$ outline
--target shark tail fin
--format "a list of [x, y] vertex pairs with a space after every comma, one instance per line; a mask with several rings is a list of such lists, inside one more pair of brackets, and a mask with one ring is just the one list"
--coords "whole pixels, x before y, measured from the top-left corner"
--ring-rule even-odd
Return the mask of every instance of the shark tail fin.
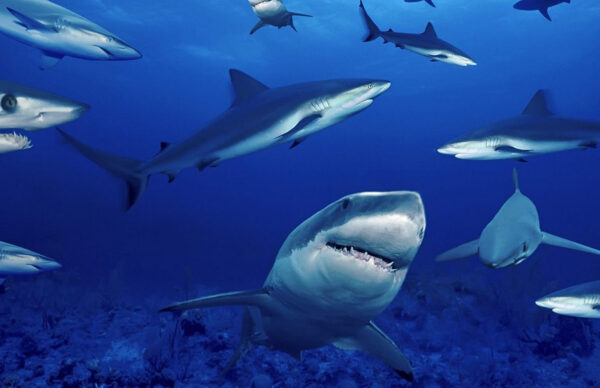
[[515, 188], [515, 191], [518, 192], [520, 191], [519, 182], [518, 174], [516, 168], [513, 168], [513, 180]]
[[543, 232], [542, 243], [549, 245], [575, 250], [597, 255], [600, 255], [600, 250], [595, 249], [566, 239]]
[[364, 7], [362, 0], [361, 0], [359, 6], [364, 21], [367, 27], [368, 31], [368, 35], [364, 38], [363, 42], [368, 42], [377, 39], [381, 35], [381, 31], [367, 13]]
[[244, 308], [240, 339], [239, 343], [228, 363], [220, 373], [220, 375], [224, 375], [236, 365], [238, 361], [251, 351], [255, 344], [260, 340], [262, 336], [266, 336], [263, 331], [260, 313], [254, 309], [247, 307]]
[[438, 262], [452, 261], [467, 258], [478, 254], [479, 248], [479, 241], [478, 239], [466, 243], [454, 248], [447, 251], [437, 256], [435, 260]]
[[267, 307], [271, 299], [266, 289], [257, 289], [259, 290], [244, 291], [240, 291], [218, 294], [186, 301], [177, 303], [159, 310], [161, 312], [169, 312], [220, 306], [253, 306], [261, 308]]
[[60, 129], [58, 129], [62, 136], [83, 155], [102, 168], [125, 181], [127, 188], [127, 210], [131, 208], [139, 199], [145, 190], [147, 186], [149, 176], [138, 171], [142, 164], [141, 161], [124, 157], [99, 150], [86, 145]]
[[427, 3], [431, 6], [435, 8], [436, 7], [432, 0], [425, 0], [426, 2]]

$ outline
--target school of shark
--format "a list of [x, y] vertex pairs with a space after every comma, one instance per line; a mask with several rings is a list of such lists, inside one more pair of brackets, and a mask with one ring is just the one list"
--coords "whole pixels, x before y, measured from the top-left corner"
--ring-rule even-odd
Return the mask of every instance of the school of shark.
[[[222, 306], [243, 306], [242, 336], [227, 370], [256, 346], [264, 346], [302, 360], [302, 351], [332, 344], [341, 349], [364, 351], [394, 370], [400, 379], [412, 381], [419, 377], [397, 344], [373, 322], [396, 298], [425, 237], [426, 224], [425, 205], [419, 193], [403, 187], [396, 191], [350, 193], [305, 218], [285, 239], [262, 286], [252, 290], [226, 292], [175, 303], [159, 311], [176, 312]], [[309, 138], [318, 141], [318, 132], [343, 122], [368, 109], [378, 109], [376, 101], [392, 87], [390, 80], [373, 78], [325, 79], [278, 86], [276, 80], [257, 79], [239, 69], [222, 69], [228, 71], [234, 97], [229, 107], [176, 142], [165, 139], [146, 161], [109, 152], [82, 141], [74, 134], [77, 120], [90, 111], [90, 105], [33, 86], [0, 79], [0, 154], [30, 151], [36, 131], [55, 128], [63, 141], [59, 146], [68, 147], [120, 180], [126, 186], [126, 211], [138, 203], [148, 187], [151, 176], [162, 174], [171, 183], [184, 168], [203, 170], [238, 161], [229, 160], [286, 143], [293, 150]], [[563, 151], [595, 149], [600, 141], [600, 121], [560, 116], [550, 108], [548, 91], [540, 88], [526, 104], [528, 96], [515, 96], [525, 107], [522, 112], [459, 135], [437, 149], [438, 153], [473, 162], [508, 159], [522, 164], [539, 155]], [[38, 51], [40, 73], [52, 75], [46, 70], [59, 65], [63, 57], [96, 61], [143, 61], [143, 54], [131, 44], [92, 21], [49, 0], [0, 0], [0, 33]], [[541, 244], [600, 256], [600, 243], [596, 248], [542, 231], [535, 203], [522, 193], [516, 167], [513, 171], [513, 192], [477, 237], [435, 257], [439, 263], [474, 257], [496, 272], [517, 265], [534, 255]], [[425, 64], [468, 72], [474, 66], [486, 66], [440, 36], [431, 22], [423, 21], [424, 31], [402, 32], [382, 28], [368, 13], [369, 0], [358, 0], [357, 22], [364, 23], [364, 42], [382, 42], [390, 52], [417, 54]], [[600, 318], [600, 280], [571, 287], [539, 298], [534, 303], [557, 314], [583, 318]], [[290, 27], [301, 35], [302, 29], [320, 16], [289, 11], [281, 0], [248, 0], [257, 22], [248, 24], [250, 39], [260, 39], [264, 29]], [[0, 288], [8, 277], [34, 275], [61, 269], [59, 262], [36, 252], [0, 241]], [[522, 0], [513, 5], [516, 10], [537, 11], [550, 22], [549, 8], [571, 0]], [[428, 12], [439, 10], [432, 0], [403, 0], [402, 4], [422, 2]], [[551, 231], [569, 237], [570, 230]], [[545, 215], [552, 209], [541, 209]]]

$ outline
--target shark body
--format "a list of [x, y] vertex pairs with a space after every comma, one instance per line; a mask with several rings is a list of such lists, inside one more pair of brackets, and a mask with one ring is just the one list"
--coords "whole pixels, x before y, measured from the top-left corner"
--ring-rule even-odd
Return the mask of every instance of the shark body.
[[241, 343], [228, 366], [229, 368], [254, 345], [264, 345], [276, 350], [281, 350], [300, 360], [302, 351], [332, 344], [343, 349], [357, 349], [365, 351], [385, 362], [406, 380], [413, 380], [413, 374], [409, 363], [391, 339], [373, 324], [372, 319], [384, 310], [396, 296], [404, 280], [409, 267], [421, 244], [425, 230], [424, 208], [419, 194], [412, 192], [384, 192], [349, 195], [331, 204], [302, 223], [287, 237], [262, 288], [258, 290], [226, 293], [182, 302], [166, 308], [161, 311], [175, 311], [216, 306], [237, 305], [245, 306]]
[[303, 142], [307, 136], [339, 122], [369, 107], [375, 98], [388, 89], [391, 85], [389, 81], [357, 79], [320, 81], [293, 85], [277, 88], [270, 88], [238, 70], [230, 70], [231, 79], [236, 95], [235, 101], [228, 110], [201, 129], [178, 143], [162, 143], [160, 152], [151, 160], [144, 162], [106, 153], [92, 148], [63, 133], [71, 144], [75, 146], [82, 154], [110, 172], [124, 179], [128, 186], [128, 207], [132, 206], [145, 190], [149, 176], [158, 173], [167, 174], [171, 182], [183, 168], [194, 167], [202, 170], [208, 167], [215, 167], [222, 161], [285, 142], [292, 142], [292, 148]]
[[491, 268], [499, 268], [519, 264], [532, 255], [541, 243], [586, 252], [600, 256], [599, 250], [541, 231], [538, 211], [534, 203], [520, 191], [516, 170], [513, 173], [515, 188], [515, 192], [503, 205], [491, 221], [483, 230], [479, 239], [461, 245], [438, 256], [435, 261], [450, 261], [479, 255], [483, 264]]
[[600, 138], [600, 122], [589, 120], [573, 119], [559, 116], [552, 113], [548, 107], [547, 94], [544, 90], [538, 90], [520, 116], [497, 122], [457, 138], [438, 149], [439, 153], [452, 155], [460, 159], [479, 160], [516, 159], [522, 161], [531, 156], [541, 154], [574, 149], [585, 149], [596, 148]]
[[555, 6], [562, 3], [570, 3], [570, 0], [521, 0], [514, 4], [513, 8], [520, 10], [539, 11], [547, 20], [552, 21], [550, 16], [548, 12], [548, 8]]
[[550, 309], [555, 313], [563, 315], [585, 318], [600, 318], [600, 281], [595, 281], [574, 286], [558, 291], [552, 293], [535, 301], [538, 306]]
[[0, 4], [0, 32], [16, 40], [42, 51], [42, 59], [41, 68], [47, 68], [54, 65], [65, 56], [91, 60], [124, 60], [137, 59], [141, 57], [140, 52], [126, 43], [115, 35], [87, 19], [65, 8], [47, 0], [3, 0]]
[[312, 17], [311, 15], [293, 12], [289, 12], [281, 0], [249, 0], [250, 3], [255, 14], [260, 20], [253, 28], [249, 34], [253, 34], [260, 28], [270, 25], [279, 28], [289, 26], [296, 31], [293, 19], [294, 16], [307, 17]]
[[436, 33], [432, 24], [428, 23], [423, 33], [401, 33], [392, 31], [392, 29], [385, 31], [380, 30], [367, 13], [361, 0], [359, 7], [365, 23], [368, 29], [368, 34], [364, 41], [369, 42], [381, 37], [385, 43], [392, 43], [399, 48], [408, 50], [428, 58], [433, 62], [442, 62], [462, 66], [476, 65], [476, 62], [465, 53], [449, 43], [439, 38]]

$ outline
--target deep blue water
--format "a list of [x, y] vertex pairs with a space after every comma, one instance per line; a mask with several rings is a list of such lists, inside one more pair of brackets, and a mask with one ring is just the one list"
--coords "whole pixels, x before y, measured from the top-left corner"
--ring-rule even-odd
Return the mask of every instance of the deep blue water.
[[[93, 358], [126, 374], [136, 374], [135, 354], [122, 365], [106, 354], [124, 338], [135, 338], [141, 353], [153, 342], [124, 329], [148, 318], [140, 327], [173, 330], [174, 320], [157, 317], [156, 309], [184, 297], [182, 289], [190, 284], [192, 296], [261, 286], [284, 239], [295, 226], [329, 203], [351, 192], [388, 190], [416, 190], [424, 199], [428, 222], [425, 240], [395, 304], [377, 320], [412, 361], [420, 386], [576, 386], [600, 384], [597, 366], [600, 328], [597, 323], [553, 316], [533, 303], [540, 295], [575, 284], [599, 279], [600, 262], [595, 256], [543, 246], [520, 266], [491, 271], [474, 259], [448, 264], [434, 263], [435, 254], [474, 238], [513, 192], [511, 169], [518, 167], [522, 191], [538, 205], [543, 230], [596, 247], [600, 245], [598, 151], [574, 151], [538, 156], [523, 164], [512, 161], [461, 161], [436, 152], [437, 147], [460, 134], [520, 113], [538, 88], [550, 89], [557, 114], [600, 121], [600, 23], [600, 4], [593, 0], [577, 0], [551, 8], [552, 23], [537, 13], [513, 10], [511, 1], [438, 1], [435, 10], [424, 3], [371, 0], [364, 5], [381, 28], [420, 33], [431, 20], [439, 36], [461, 48], [476, 60], [479, 66], [464, 68], [435, 62], [377, 41], [363, 44], [364, 29], [355, 1], [286, 1], [287, 9], [315, 16], [296, 19], [297, 30], [266, 28], [248, 35], [257, 18], [244, 0], [183, 0], [178, 2], [95, 0], [86, 2], [63, 0], [56, 2], [100, 24], [140, 50], [145, 56], [139, 61], [97, 62], [66, 58], [53, 69], [39, 71], [37, 50], [0, 36], [0, 78], [48, 90], [91, 104], [89, 113], [62, 128], [87, 143], [123, 155], [147, 160], [157, 152], [161, 141], [178, 141], [226, 109], [232, 101], [227, 69], [239, 68], [271, 87], [327, 78], [378, 78], [390, 80], [393, 86], [366, 111], [312, 137], [292, 151], [285, 144], [229, 161], [207, 171], [186, 170], [170, 185], [164, 176], [154, 176], [144, 197], [129, 213], [122, 212], [120, 183], [69, 147], [53, 129], [30, 134], [35, 148], [1, 156], [0, 239], [56, 258], [63, 266], [61, 272], [11, 280], [2, 305], [2, 352], [25, 352], [13, 329], [41, 323], [40, 303], [58, 322], [29, 334], [42, 349], [52, 330], [83, 338], [97, 333], [85, 325], [102, 325], [103, 317], [120, 307], [107, 330], [90, 345], [84, 340], [70, 339], [69, 345], [26, 356], [45, 366], [46, 374], [34, 379], [26, 373], [28, 366], [7, 361], [0, 371], [4, 379], [19, 376], [21, 386], [60, 384], [64, 376], [48, 377], [68, 357], [81, 369]], [[183, 362], [173, 361], [174, 378], [142, 384], [216, 385], [249, 386], [253, 375], [268, 375], [277, 386], [327, 385], [384, 386], [399, 384], [383, 365], [368, 357], [327, 348], [309, 353], [301, 364], [283, 354], [258, 349], [225, 378], [216, 376], [235, 345], [241, 313], [235, 309], [218, 309], [204, 316], [207, 332], [180, 344], [176, 354], [189, 354], [195, 368], [188, 375], [177, 372]], [[469, 358], [492, 348], [500, 355], [495, 378], [474, 379], [472, 371], [486, 375], [488, 362]], [[549, 324], [566, 338], [578, 338], [580, 329], [590, 333], [583, 342], [592, 349], [578, 352], [571, 344], [539, 332]], [[523, 341], [522, 327], [556, 344], [536, 353]], [[556, 375], [531, 374], [546, 367]], [[109, 307], [96, 300], [107, 294]], [[580, 367], [564, 367], [575, 358]], [[53, 301], [39, 303], [38, 293]], [[330, 368], [324, 377], [314, 371]], [[72, 324], [74, 313], [81, 325]]]

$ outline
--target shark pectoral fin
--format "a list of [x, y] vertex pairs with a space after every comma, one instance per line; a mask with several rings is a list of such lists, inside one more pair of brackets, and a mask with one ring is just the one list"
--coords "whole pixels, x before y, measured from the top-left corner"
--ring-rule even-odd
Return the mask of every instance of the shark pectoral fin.
[[236, 69], [230, 69], [230, 78], [235, 94], [235, 98], [232, 106], [243, 102], [253, 98], [257, 95], [269, 89], [268, 87], [250, 76]]
[[334, 342], [334, 345], [342, 349], [352, 349], [361, 350], [366, 352], [377, 358], [392, 368], [399, 375], [407, 381], [413, 381], [414, 377], [410, 363], [391, 339], [371, 321], [368, 325], [359, 330], [357, 334], [352, 337], [344, 338]]
[[296, 147], [306, 140], [306, 138], [309, 136], [307, 136], [294, 140], [294, 142], [290, 145], [290, 149], [292, 149]]
[[532, 150], [520, 149], [512, 146], [506, 145], [502, 145], [494, 148], [494, 150], [498, 152], [515, 153], [530, 153], [531, 151]]
[[256, 342], [261, 336], [265, 335], [262, 328], [260, 313], [257, 311], [252, 311], [247, 307], [244, 308], [240, 339], [239, 343], [228, 363], [220, 373], [220, 375], [226, 374], [229, 370], [235, 366], [238, 361], [251, 351]]
[[447, 59], [448, 57], [448, 55], [443, 54], [440, 54], [432, 56], [432, 58], [443, 59]]
[[548, 116], [553, 114], [548, 107], [548, 94], [546, 90], [540, 89], [535, 94], [531, 99], [526, 107], [522, 113], [524, 115], [531, 115]]
[[38, 20], [32, 17], [26, 15], [20, 12], [9, 7], [7, 9], [14, 17], [18, 19], [16, 23], [24, 27], [28, 30], [50, 31], [57, 32], [53, 27], [50, 27]]
[[600, 255], [600, 250], [595, 249], [563, 238], [544, 232], [542, 232], [542, 243], [549, 245], [580, 251], [597, 255]]
[[250, 32], [250, 35], [254, 34], [256, 31], [263, 27], [267, 26], [268, 25], [261, 20], [260, 19], [252, 29]]
[[40, 67], [43, 71], [54, 66], [64, 57], [62, 54], [55, 53], [46, 51], [42, 51], [42, 55], [41, 60]]
[[295, 124], [297, 125], [287, 132], [279, 136], [278, 139], [282, 139], [284, 140], [289, 138], [302, 130], [310, 124], [316, 120], [320, 119], [323, 116], [319, 114], [312, 114], [301, 119], [297, 124]]
[[169, 312], [220, 306], [231, 306], [235, 305], [244, 306], [255, 306], [261, 308], [267, 308], [271, 301], [271, 298], [266, 289], [260, 289], [256, 290], [232, 292], [219, 294], [190, 300], [174, 304], [159, 310], [161, 312]]
[[300, 13], [294, 12], [289, 12], [287, 13], [291, 16], [310, 17], [311, 18], [314, 16], [307, 14]]
[[547, 20], [552, 21], [552, 20], [548, 12], [548, 8], [543, 8], [539, 9], [539, 11]]
[[447, 251], [437, 256], [435, 260], [438, 262], [454, 261], [455, 260], [467, 258], [478, 254], [479, 248], [479, 239], [466, 243], [454, 248]]
[[205, 168], [210, 167], [215, 167], [218, 165], [219, 159], [220, 158], [208, 158], [210, 159], [205, 159], [203, 160], [199, 163], [196, 166], [199, 171], [203, 171]]

